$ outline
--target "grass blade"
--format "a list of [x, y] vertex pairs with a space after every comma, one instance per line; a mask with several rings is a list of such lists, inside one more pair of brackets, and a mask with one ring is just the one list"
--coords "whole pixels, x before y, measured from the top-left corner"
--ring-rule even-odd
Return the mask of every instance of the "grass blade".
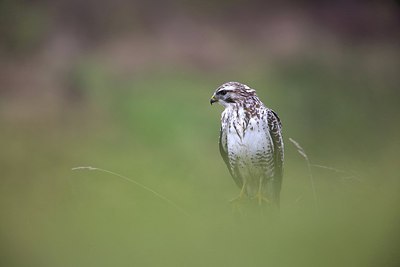
[[76, 167], [72, 168], [72, 171], [81, 170], [97, 171], [107, 173], [125, 180], [130, 182], [134, 184], [151, 193], [172, 206], [187, 216], [189, 216], [189, 214], [182, 208], [176, 204], [176, 203], [164, 196], [152, 189], [132, 179], [125, 176], [112, 171], [107, 170], [99, 168], [88, 166], [79, 166], [81, 167]]

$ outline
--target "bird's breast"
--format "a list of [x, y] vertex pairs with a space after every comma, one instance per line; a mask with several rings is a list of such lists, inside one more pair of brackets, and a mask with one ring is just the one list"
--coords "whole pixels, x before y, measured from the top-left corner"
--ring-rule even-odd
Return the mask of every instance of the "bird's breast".
[[263, 121], [252, 118], [246, 123], [239, 120], [236, 121], [232, 120], [229, 124], [227, 135], [227, 139], [228, 153], [238, 161], [244, 164], [249, 164], [253, 165], [272, 153], [272, 145], [267, 123]]

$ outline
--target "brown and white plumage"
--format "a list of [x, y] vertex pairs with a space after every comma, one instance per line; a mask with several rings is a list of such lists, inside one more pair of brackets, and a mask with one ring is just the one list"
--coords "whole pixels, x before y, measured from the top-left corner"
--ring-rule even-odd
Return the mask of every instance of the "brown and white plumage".
[[260, 205], [264, 199], [279, 206], [279, 202], [283, 170], [284, 149], [281, 128], [281, 123], [276, 113], [264, 105], [257, 96], [255, 90], [243, 84], [236, 82], [227, 82], [217, 88], [210, 101], [211, 104], [217, 102], [225, 108], [221, 116], [221, 125], [219, 145], [221, 155], [225, 162], [231, 175], [238, 186], [242, 189], [239, 197], [247, 196], [251, 198], [258, 198]]

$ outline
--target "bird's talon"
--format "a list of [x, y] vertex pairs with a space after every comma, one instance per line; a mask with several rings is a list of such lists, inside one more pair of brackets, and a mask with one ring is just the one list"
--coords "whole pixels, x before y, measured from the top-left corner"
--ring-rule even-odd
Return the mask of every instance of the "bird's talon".
[[258, 200], [258, 204], [261, 206], [264, 201], [266, 204], [270, 204], [270, 200], [262, 195], [263, 194], [258, 194], [253, 198], [256, 198]]
[[229, 201], [231, 203], [235, 203], [240, 201], [244, 199], [244, 195], [240, 194], [240, 195], [234, 198]]

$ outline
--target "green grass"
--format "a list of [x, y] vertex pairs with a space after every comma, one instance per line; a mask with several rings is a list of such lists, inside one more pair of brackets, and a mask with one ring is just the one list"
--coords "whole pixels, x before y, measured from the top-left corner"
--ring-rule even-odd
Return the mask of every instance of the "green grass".
[[[209, 106], [208, 99], [219, 82], [213, 77], [206, 81], [196, 74], [156, 74], [122, 79], [90, 66], [83, 69], [81, 84], [87, 99], [80, 106], [65, 110], [62, 114], [42, 122], [18, 122], [3, 119], [3, 129], [0, 133], [2, 177], [0, 181], [0, 238], [2, 247], [0, 261], [3, 266], [394, 266], [398, 244], [398, 176], [395, 165], [398, 145], [395, 140], [394, 130], [387, 133], [388, 138], [378, 148], [376, 130], [369, 132], [370, 122], [357, 120], [358, 129], [338, 124], [343, 115], [329, 108], [329, 112], [316, 123], [315, 106], [306, 99], [319, 99], [328, 103], [341, 103], [342, 92], [332, 92], [328, 100], [318, 89], [298, 93], [279, 87], [291, 81], [281, 79], [267, 81], [260, 76], [252, 77], [262, 99], [279, 113], [283, 122], [286, 147], [286, 158], [280, 218], [275, 220], [253, 216], [239, 220], [232, 214], [229, 202], [238, 192], [219, 154], [217, 145], [221, 107]], [[289, 137], [296, 139], [305, 148], [312, 163], [326, 165], [356, 173], [359, 180], [343, 179], [343, 174], [320, 168], [312, 168], [318, 200], [318, 213], [314, 209], [314, 201], [306, 163], [289, 141]], [[184, 209], [190, 216], [184, 215], [172, 205], [139, 186], [106, 173], [89, 171], [71, 171], [76, 166], [92, 166], [120, 173], [158, 192]], [[372, 140], [371, 149], [364, 148], [356, 135], [363, 131], [362, 140]], [[344, 101], [343, 108], [348, 109], [357, 103], [358, 95]], [[363, 112], [368, 110], [361, 103], [354, 108]], [[302, 98], [292, 98], [300, 94]]]

